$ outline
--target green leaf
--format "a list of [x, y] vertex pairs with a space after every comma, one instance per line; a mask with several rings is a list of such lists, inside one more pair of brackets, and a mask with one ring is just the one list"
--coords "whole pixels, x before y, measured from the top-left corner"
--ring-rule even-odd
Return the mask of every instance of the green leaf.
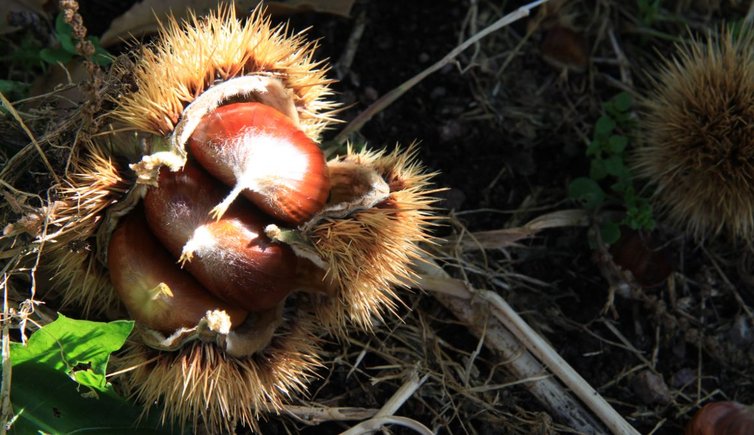
[[601, 180], [605, 178], [608, 174], [605, 168], [604, 161], [601, 159], [592, 159], [590, 167], [590, 178], [594, 180]]
[[41, 59], [45, 62], [50, 64], [63, 63], [67, 63], [73, 58], [73, 54], [70, 53], [62, 48], [46, 48], [41, 50], [39, 54]]
[[602, 115], [597, 121], [595, 125], [595, 137], [607, 137], [612, 133], [616, 126], [615, 122], [612, 118], [606, 115]]
[[622, 154], [626, 147], [628, 143], [628, 138], [624, 136], [616, 135], [611, 135], [608, 140], [607, 144], [607, 148], [610, 153], [615, 154]]
[[13, 366], [27, 362], [33, 362], [43, 364], [51, 368], [65, 373], [77, 380], [80, 384], [103, 392], [112, 390], [105, 377], [107, 364], [111, 353], [121, 348], [133, 327], [133, 322], [123, 320], [106, 323], [71, 319], [59, 314], [59, 318], [32, 334], [25, 346], [20, 343], [11, 343], [11, 358]]
[[626, 112], [631, 109], [632, 103], [632, 98], [630, 94], [626, 92], [621, 92], [612, 98], [613, 107], [620, 112]]
[[27, 83], [11, 80], [4, 80], [0, 79], [0, 93], [4, 94], [8, 99], [13, 100], [18, 99], [23, 97], [31, 86]]
[[620, 227], [617, 223], [613, 222], [603, 222], [600, 227], [600, 234], [603, 242], [609, 245], [615, 243], [619, 239], [621, 234]]
[[587, 148], [586, 155], [591, 157], [592, 156], [600, 157], [603, 146], [602, 141], [595, 139], [588, 144]]
[[113, 60], [113, 56], [102, 47], [99, 38], [95, 36], [92, 36], [88, 38], [92, 43], [95, 49], [95, 53], [92, 57], [92, 61], [96, 64], [100, 66], [105, 66], [111, 64]]
[[123, 399], [113, 394], [102, 394], [95, 398], [87, 398], [80, 392], [77, 384], [64, 373], [54, 369], [45, 363], [28, 360], [13, 366], [12, 373], [11, 395], [14, 411], [18, 416], [10, 430], [10, 434], [32, 434], [41, 432], [58, 434], [85, 433], [114, 435], [119, 434], [155, 434], [168, 433], [167, 428], [160, 428], [157, 416], [141, 420], [141, 409], [130, 404]]
[[624, 178], [628, 173], [627, 169], [624, 163], [622, 156], [612, 156], [608, 158], [603, 160], [605, 171], [610, 175], [612, 175], [620, 179]]
[[568, 191], [571, 198], [581, 201], [585, 208], [590, 209], [594, 209], [600, 206], [604, 202], [605, 196], [604, 192], [596, 181], [590, 178], [580, 177], [575, 179], [569, 184]]
[[72, 26], [65, 22], [64, 14], [60, 13], [56, 18], [55, 27], [55, 33], [57, 38], [60, 43], [62, 48], [66, 51], [71, 54], [77, 54], [76, 45], [73, 38], [73, 30]]

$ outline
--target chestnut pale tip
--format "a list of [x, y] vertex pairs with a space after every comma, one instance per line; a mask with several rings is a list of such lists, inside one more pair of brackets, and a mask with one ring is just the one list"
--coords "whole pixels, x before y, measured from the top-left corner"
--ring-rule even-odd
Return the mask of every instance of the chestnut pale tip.
[[134, 320], [154, 330], [169, 334], [181, 328], [195, 327], [207, 312], [223, 311], [227, 314], [225, 318], [230, 321], [226, 329], [241, 324], [246, 317], [246, 312], [220, 300], [209, 293], [190, 275], [175, 265], [171, 256], [160, 244], [148, 229], [143, 210], [137, 209], [124, 218], [113, 234], [108, 247], [108, 263], [111, 281], [121, 300]]
[[207, 171], [227, 185], [233, 186], [229, 194], [209, 212], [213, 218], [218, 220], [222, 217], [238, 195], [242, 194], [269, 215], [286, 222], [297, 224], [305, 222], [323, 207], [328, 196], [330, 184], [324, 156], [318, 145], [302, 132], [291, 119], [272, 107], [259, 103], [237, 103], [221, 106], [203, 118], [188, 141], [189, 152]]

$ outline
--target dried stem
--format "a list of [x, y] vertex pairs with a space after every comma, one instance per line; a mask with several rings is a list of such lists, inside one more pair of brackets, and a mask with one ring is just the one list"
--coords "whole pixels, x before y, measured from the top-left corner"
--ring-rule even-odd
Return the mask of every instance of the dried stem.
[[[489, 291], [472, 289], [463, 282], [452, 278], [438, 266], [427, 264], [416, 265], [423, 275], [419, 285], [424, 289], [435, 292], [434, 296], [458, 317], [467, 323], [471, 331], [478, 335], [484, 330], [488, 346], [502, 353], [504, 358], [512, 360], [507, 368], [518, 378], [527, 378], [542, 374], [546, 367], [564, 384], [598, 417], [611, 432], [618, 434], [639, 434], [636, 430], [611, 407], [603, 397], [582, 378], [579, 374], [496, 293]], [[526, 385], [533, 394], [554, 413], [576, 430], [587, 433], [602, 433], [601, 427], [561, 385], [553, 379], [542, 379]], [[480, 316], [477, 305], [480, 300], [485, 302], [484, 308], [489, 316]], [[443, 281], [443, 286], [433, 287], [426, 285]], [[447, 292], [452, 287], [452, 294]]]

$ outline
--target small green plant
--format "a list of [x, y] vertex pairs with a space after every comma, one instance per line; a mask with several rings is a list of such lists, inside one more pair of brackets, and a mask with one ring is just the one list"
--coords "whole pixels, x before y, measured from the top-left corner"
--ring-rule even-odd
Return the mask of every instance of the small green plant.
[[622, 205], [626, 212], [624, 218], [619, 222], [608, 220], [601, 223], [600, 230], [603, 242], [610, 244], [617, 241], [620, 236], [620, 226], [624, 225], [636, 230], [652, 230], [655, 225], [651, 206], [647, 198], [643, 197], [636, 190], [633, 184], [633, 177], [625, 161], [625, 152], [629, 142], [627, 134], [633, 127], [634, 122], [630, 114], [632, 100], [630, 95], [624, 92], [617, 95], [603, 105], [604, 113], [595, 124], [593, 138], [586, 149], [586, 155], [591, 158], [589, 177], [578, 177], [570, 183], [568, 191], [570, 197], [581, 202], [587, 210], [596, 211], [608, 205]]
[[[73, 28], [64, 19], [63, 14], [59, 14], [56, 18], [55, 25], [55, 38], [60, 42], [60, 47], [48, 48], [42, 49], [39, 53], [40, 59], [46, 63], [53, 64], [60, 62], [64, 64], [79, 54], [76, 48], [76, 41], [73, 35]], [[96, 64], [102, 66], [112, 63], [112, 57], [102, 47], [98, 37], [90, 36], [86, 38], [94, 45], [95, 52], [91, 60]]]
[[11, 397], [14, 415], [10, 422], [10, 433], [111, 433], [154, 434], [167, 432], [158, 429], [159, 421], [154, 417], [140, 420], [141, 409], [131, 404], [117, 394], [106, 377], [107, 366], [111, 353], [122, 347], [133, 328], [133, 322], [122, 320], [105, 323], [71, 319], [60, 314], [58, 318], [32, 334], [25, 344], [10, 342], [10, 356], [12, 367]]

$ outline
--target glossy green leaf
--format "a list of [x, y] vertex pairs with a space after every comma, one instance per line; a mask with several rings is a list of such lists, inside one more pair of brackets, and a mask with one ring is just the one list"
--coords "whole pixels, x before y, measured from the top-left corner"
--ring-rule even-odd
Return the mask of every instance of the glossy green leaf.
[[20, 343], [11, 343], [11, 359], [13, 365], [31, 362], [42, 364], [71, 376], [83, 385], [103, 392], [111, 389], [105, 378], [106, 368], [111, 353], [121, 348], [133, 327], [133, 321], [115, 321], [107, 323], [70, 319], [59, 313], [59, 318], [32, 334], [25, 346]]
[[171, 433], [165, 428], [161, 428], [157, 416], [140, 421], [141, 409], [130, 404], [123, 399], [111, 393], [105, 393], [97, 395], [83, 394], [81, 387], [64, 373], [54, 369], [45, 363], [30, 360], [13, 366], [12, 373], [11, 396], [14, 412], [17, 416], [10, 430], [10, 434], [34, 434], [39, 433], [64, 434], [133, 434], [138, 435]]

